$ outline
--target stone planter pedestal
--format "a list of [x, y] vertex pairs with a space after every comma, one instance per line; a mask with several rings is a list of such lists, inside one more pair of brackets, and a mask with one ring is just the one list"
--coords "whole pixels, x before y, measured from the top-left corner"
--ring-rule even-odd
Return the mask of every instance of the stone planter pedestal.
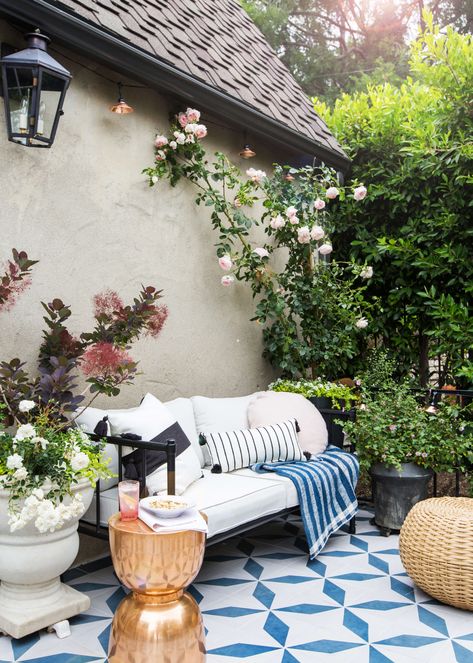
[[[43, 628], [52, 627], [89, 608], [91, 603], [89, 597], [60, 582], [60, 575], [68, 569], [76, 557], [79, 546], [79, 537], [77, 531], [79, 517], [69, 521], [60, 529], [51, 533], [39, 533], [33, 522], [11, 534], [8, 524], [8, 491], [0, 489], [0, 631], [15, 638], [19, 638]], [[82, 494], [85, 512], [92, 499], [93, 491], [88, 481], [78, 484], [72, 492]], [[67, 635], [69, 631], [66, 622], [62, 630], [56, 629], [59, 635]]]

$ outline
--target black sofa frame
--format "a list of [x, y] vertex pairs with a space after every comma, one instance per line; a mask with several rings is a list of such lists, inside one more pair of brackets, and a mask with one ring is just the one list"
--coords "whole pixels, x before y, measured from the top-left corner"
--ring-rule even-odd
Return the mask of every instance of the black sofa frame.
[[[148, 449], [162, 451], [166, 454], [167, 470], [167, 494], [175, 494], [175, 473], [176, 445], [174, 440], [169, 440], [163, 443], [125, 439], [120, 437], [89, 435], [94, 441], [103, 440], [118, 447], [118, 480], [122, 481], [122, 449], [131, 445], [137, 449]], [[355, 410], [344, 411], [343, 410], [324, 409], [320, 411], [326, 423], [330, 442], [340, 448], [344, 447], [344, 436], [340, 425], [334, 422], [338, 419], [355, 420]], [[297, 511], [300, 507], [296, 506], [261, 518], [256, 519], [211, 538], [206, 545], [210, 546], [245, 532], [272, 521], [277, 518]], [[81, 520], [79, 524], [78, 532], [97, 538], [108, 540], [108, 527], [101, 525], [100, 482], [98, 480], [95, 489], [95, 525]], [[356, 530], [355, 516], [348, 524], [349, 533], [354, 534]], [[143, 454], [142, 465], [142, 476], [146, 476], [146, 454]], [[353, 452], [352, 448], [348, 446], [347, 451]]]

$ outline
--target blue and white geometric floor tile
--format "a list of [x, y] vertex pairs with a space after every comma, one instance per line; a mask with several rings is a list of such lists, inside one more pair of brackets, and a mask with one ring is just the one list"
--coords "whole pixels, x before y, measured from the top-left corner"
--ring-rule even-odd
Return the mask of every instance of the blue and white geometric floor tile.
[[[233, 539], [208, 549], [202, 570], [190, 590], [199, 603], [207, 631], [207, 663], [230, 663], [241, 660], [251, 663], [442, 663], [473, 663], [473, 614], [443, 605], [420, 591], [405, 574], [399, 557], [397, 536], [384, 538], [369, 523], [370, 514], [362, 511], [357, 520], [357, 534], [352, 536], [342, 531], [333, 536], [315, 562], [308, 560], [300, 519], [294, 516], [279, 520], [241, 537]], [[114, 574], [109, 560], [101, 560], [67, 572], [68, 584], [90, 595], [93, 604], [88, 612], [71, 620], [72, 636], [60, 641], [55, 635], [42, 632], [16, 641], [0, 636], [0, 661], [26, 661], [38, 663], [96, 663], [106, 661], [110, 624], [116, 607], [125, 595]]]

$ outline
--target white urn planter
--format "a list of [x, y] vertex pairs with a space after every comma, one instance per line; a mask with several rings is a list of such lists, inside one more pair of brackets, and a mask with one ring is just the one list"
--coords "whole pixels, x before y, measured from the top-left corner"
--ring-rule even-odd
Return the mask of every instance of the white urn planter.
[[[0, 489], [0, 630], [17, 639], [43, 628], [50, 627], [88, 609], [90, 605], [89, 597], [60, 582], [60, 575], [68, 569], [76, 557], [79, 548], [78, 521], [82, 514], [64, 524], [60, 529], [50, 533], [39, 533], [32, 522], [11, 534], [8, 522], [8, 505], [9, 491]], [[84, 505], [83, 514], [90, 504], [93, 496], [93, 489], [88, 481], [83, 481], [73, 488], [73, 494], [81, 493]], [[68, 631], [66, 622], [66, 635]]]

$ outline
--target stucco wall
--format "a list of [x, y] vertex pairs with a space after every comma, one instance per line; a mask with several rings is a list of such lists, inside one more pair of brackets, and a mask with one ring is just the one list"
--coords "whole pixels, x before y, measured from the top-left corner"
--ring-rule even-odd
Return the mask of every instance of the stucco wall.
[[[3, 105], [0, 110], [1, 203], [0, 208], [0, 260], [7, 258], [12, 247], [26, 250], [30, 257], [41, 261], [34, 269], [33, 285], [10, 312], [0, 314], [0, 359], [18, 356], [33, 361], [40, 342], [42, 325], [40, 301], [59, 297], [72, 306], [71, 332], [79, 332], [92, 327], [91, 296], [107, 287], [118, 291], [124, 300], [130, 299], [142, 283], [162, 287], [171, 314], [159, 340], [146, 339], [135, 345], [132, 355], [140, 361], [141, 376], [113, 402], [117, 405], [135, 404], [147, 389], [163, 399], [194, 394], [213, 395], [238, 395], [265, 388], [273, 373], [262, 357], [261, 327], [249, 321], [254, 309], [250, 291], [244, 283], [225, 289], [219, 283], [222, 273], [217, 264], [208, 209], [195, 207], [193, 186], [183, 182], [172, 190], [166, 182], [150, 190], [140, 170], [153, 162], [153, 135], [158, 128], [166, 129], [170, 102], [152, 90], [126, 89], [126, 98], [137, 112], [126, 116], [113, 115], [108, 109], [118, 96], [114, 85], [56, 52], [51, 53], [74, 74], [55, 142], [51, 150], [27, 149], [6, 141]], [[268, 169], [280, 155], [257, 145], [258, 157], [247, 163], [237, 156], [244, 138], [240, 130], [230, 131], [208, 124], [210, 135], [204, 142], [209, 153], [219, 149], [235, 157], [235, 163]], [[0, 40], [23, 48], [21, 34], [0, 21]], [[74, 53], [73, 59], [92, 65]], [[107, 72], [118, 81], [120, 74]]]

